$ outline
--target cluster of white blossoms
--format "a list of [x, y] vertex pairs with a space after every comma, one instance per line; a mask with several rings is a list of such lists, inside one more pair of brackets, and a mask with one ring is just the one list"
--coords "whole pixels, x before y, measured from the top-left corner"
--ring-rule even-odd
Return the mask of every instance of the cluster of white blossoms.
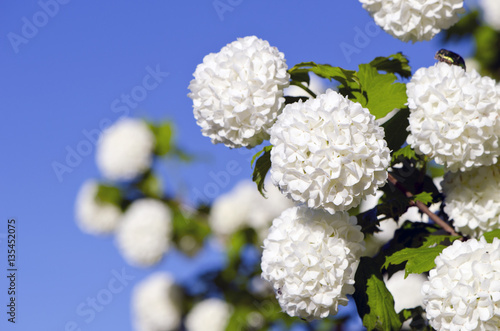
[[443, 185], [443, 192], [445, 196], [445, 205], [444, 210], [453, 221], [455, 228], [462, 233], [476, 238], [489, 231], [499, 228], [500, 218], [500, 164], [480, 167], [466, 172], [447, 173], [444, 178]]
[[264, 241], [264, 248], [261, 265], [262, 269], [262, 277], [271, 283], [275, 290], [277, 298], [282, 309], [291, 316], [296, 316], [309, 320], [325, 317], [338, 312], [338, 305], [346, 305], [348, 301], [347, 296], [354, 293], [354, 277], [361, 253], [364, 249], [363, 240], [363, 234], [360, 227], [356, 225], [356, 217], [351, 217], [345, 212], [338, 212], [333, 215], [323, 210], [310, 209], [303, 205], [285, 210], [279, 217], [274, 220], [267, 237]]
[[487, 243], [483, 236], [480, 240], [472, 239], [465, 242], [457, 240], [450, 246], [444, 249], [440, 255], [435, 259], [436, 267], [429, 272], [429, 281], [425, 283], [422, 288], [426, 313], [432, 327], [439, 331], [444, 330], [498, 330], [500, 323], [500, 240], [496, 237], [492, 243]]
[[459, 18], [458, 14], [464, 13], [463, 0], [363, 0], [359, 0], [363, 4], [363, 8], [367, 10], [374, 19], [376, 24], [383, 28], [386, 32], [399, 39], [405, 42], [411, 41], [413, 42], [426, 40], [430, 40], [443, 29], [447, 29], [458, 22]]
[[494, 80], [488, 77], [481, 77], [476, 71], [468, 72], [458, 66], [440, 62], [433, 66], [417, 70], [407, 85], [408, 105], [410, 109], [408, 142], [417, 153], [427, 155], [437, 163], [445, 166], [449, 170], [454, 172], [459, 170], [464, 171], [477, 167], [496, 163], [500, 154], [500, 89]]
[[162, 272], [158, 272], [151, 275], [135, 287], [132, 294], [132, 310], [134, 321], [135, 331], [174, 331], [179, 329], [181, 320], [181, 314], [179, 302], [181, 298], [180, 291], [175, 284], [173, 279], [168, 273]]
[[229, 192], [218, 197], [214, 202], [211, 209], [209, 217], [209, 223], [211, 228], [216, 235], [223, 237], [231, 234], [243, 228], [248, 227], [255, 229], [259, 233], [266, 232], [274, 218], [280, 215], [282, 211], [294, 205], [292, 201], [281, 194], [279, 190], [269, 182], [265, 185], [267, 198], [264, 198], [258, 191], [255, 183], [249, 180], [245, 180], [240, 182]]
[[110, 180], [130, 180], [140, 175], [150, 168], [153, 158], [153, 151], [156, 143], [154, 135], [145, 122], [141, 120], [126, 118], [122, 118], [110, 127], [103, 131], [97, 144], [96, 157], [97, 165], [104, 177]]
[[124, 214], [116, 233], [116, 241], [119, 249], [124, 257], [131, 265], [142, 266], [150, 266], [158, 262], [163, 256], [170, 246], [171, 242], [170, 237], [172, 229], [172, 217], [171, 212], [167, 206], [162, 202], [154, 199], [145, 198], [134, 201], [128, 208]]
[[107, 234], [113, 232], [117, 226], [122, 215], [120, 208], [112, 204], [99, 201], [96, 196], [98, 188], [97, 182], [93, 181], [87, 181], [81, 187], [76, 199], [75, 210], [77, 223], [81, 230], [84, 232], [97, 235], [102, 234]]
[[498, 31], [500, 31], [500, 1], [496, 0], [479, 0], [479, 4], [482, 9], [484, 21], [493, 28]]
[[284, 104], [283, 89], [289, 86], [289, 76], [284, 55], [275, 47], [271, 47], [268, 42], [253, 36], [240, 38], [222, 48], [219, 53], [212, 53], [204, 57], [203, 62], [197, 66], [194, 77], [189, 86], [191, 91], [188, 95], [193, 101], [193, 111], [198, 124], [202, 130], [202, 134], [210, 138], [214, 144], [222, 143], [231, 148], [244, 147], [250, 148], [260, 144], [264, 140], [269, 139], [269, 129], [274, 123]]
[[225, 330], [232, 312], [232, 308], [228, 303], [221, 299], [215, 298], [209, 298], [211, 299], [206, 299], [196, 304], [189, 312], [186, 317], [185, 323], [186, 331], [204, 331], [208, 330], [213, 331], [223, 331]]
[[271, 176], [273, 181], [288, 197], [297, 202], [304, 202], [311, 208], [323, 208], [331, 213], [348, 210], [359, 205], [364, 197], [375, 193], [377, 188], [385, 184], [388, 174], [387, 169], [390, 162], [390, 152], [384, 139], [384, 129], [376, 123], [375, 118], [367, 109], [332, 90], [328, 91], [314, 99], [287, 105], [272, 128], [270, 141], [273, 146], [271, 153]]

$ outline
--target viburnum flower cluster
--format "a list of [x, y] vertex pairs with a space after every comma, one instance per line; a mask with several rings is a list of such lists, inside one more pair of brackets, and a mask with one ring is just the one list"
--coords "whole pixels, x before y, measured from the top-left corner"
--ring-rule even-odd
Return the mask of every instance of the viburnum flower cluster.
[[97, 197], [98, 185], [96, 181], [87, 181], [81, 187], [76, 199], [75, 207], [77, 224], [83, 232], [98, 235], [112, 233], [119, 223], [122, 213], [119, 207], [110, 203], [99, 201]]
[[476, 71], [468, 72], [458, 66], [440, 62], [433, 66], [417, 70], [407, 85], [408, 105], [410, 109], [408, 142], [417, 153], [428, 155], [437, 163], [443, 165], [449, 170], [454, 172], [459, 170], [463, 171], [485, 165], [491, 165], [497, 162], [500, 154], [500, 89], [494, 80], [488, 77], [481, 77]]
[[283, 89], [289, 86], [289, 76], [284, 55], [266, 41], [253, 36], [249, 36], [244, 38], [240, 38], [222, 48], [220, 52], [207, 55], [197, 67], [189, 87], [191, 91], [188, 95], [193, 101], [193, 111], [198, 124], [202, 130], [202, 134], [210, 138], [214, 144], [222, 143], [231, 148], [242, 147], [250, 148], [260, 144], [264, 140], [269, 139], [269, 129], [274, 123], [284, 104]]
[[163, 256], [170, 246], [171, 242], [170, 237], [172, 229], [172, 220], [171, 212], [163, 202], [153, 199], [146, 198], [134, 201], [127, 209], [121, 221], [116, 234], [116, 241], [119, 249], [123, 256], [131, 265], [142, 266], [150, 266], [158, 262]]
[[375, 118], [367, 109], [332, 90], [328, 91], [314, 99], [287, 105], [271, 130], [271, 175], [274, 183], [290, 198], [297, 202], [304, 202], [311, 208], [323, 208], [331, 213], [348, 210], [359, 205], [364, 197], [375, 193], [377, 188], [384, 185], [388, 175], [387, 171], [390, 161], [390, 152], [384, 139], [384, 130], [376, 123]]
[[153, 152], [155, 145], [155, 139], [154, 135], [145, 122], [141, 120], [126, 118], [122, 118], [110, 127], [103, 131], [97, 144], [96, 157], [97, 165], [104, 177], [110, 180], [130, 180], [140, 175], [150, 168], [153, 157]]
[[232, 312], [232, 307], [228, 303], [221, 299], [215, 298], [209, 298], [197, 303], [189, 312], [186, 317], [185, 325], [187, 331], [204, 331], [208, 330], [213, 331], [223, 331], [225, 330]]
[[439, 0], [435, 1], [423, 0], [359, 0], [363, 4], [363, 8], [367, 10], [374, 19], [376, 24], [383, 28], [386, 32], [399, 39], [405, 42], [412, 41], [412, 42], [430, 40], [443, 29], [447, 29], [460, 20], [458, 14], [464, 13], [463, 0]]
[[478, 237], [487, 232], [498, 228], [500, 221], [500, 164], [496, 164], [491, 166], [484, 166], [465, 172], [447, 173], [444, 178], [443, 185], [443, 192], [445, 196], [445, 205], [444, 210], [453, 221], [455, 228], [462, 233], [474, 237]]
[[500, 323], [500, 240], [495, 237], [492, 243], [488, 243], [483, 236], [480, 240], [472, 239], [465, 242], [458, 240], [454, 241], [452, 245], [444, 249], [440, 255], [435, 259], [436, 267], [430, 271], [428, 282], [424, 283], [422, 288], [426, 313], [432, 327], [439, 331], [444, 330], [498, 330]]
[[172, 331], [179, 330], [181, 320], [180, 301], [180, 291], [177, 287], [171, 275], [164, 272], [158, 272], [151, 275], [136, 286], [133, 291], [132, 296], [132, 309], [134, 320], [135, 330], [140, 331]]
[[333, 215], [323, 210], [310, 209], [305, 206], [288, 208], [280, 216], [274, 220], [267, 237], [264, 241], [264, 247], [261, 264], [262, 270], [262, 277], [271, 283], [275, 290], [278, 301], [283, 310], [291, 316], [296, 316], [309, 320], [325, 317], [338, 312], [338, 305], [346, 305], [348, 301], [347, 295], [354, 293], [354, 276], [359, 260], [360, 255], [364, 249], [363, 234], [360, 227], [356, 225], [356, 217], [351, 217], [345, 212], [338, 212]]

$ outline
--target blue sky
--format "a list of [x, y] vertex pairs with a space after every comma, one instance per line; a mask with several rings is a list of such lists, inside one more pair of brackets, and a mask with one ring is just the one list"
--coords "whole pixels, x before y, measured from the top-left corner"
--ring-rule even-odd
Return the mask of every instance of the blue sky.
[[[187, 88], [197, 65], [207, 53], [219, 51], [221, 47], [239, 37], [254, 35], [267, 40], [285, 54], [289, 66], [304, 61], [315, 61], [351, 69], [376, 57], [401, 51], [409, 57], [413, 70], [434, 63], [433, 54], [442, 46], [438, 41], [405, 44], [374, 28], [372, 20], [358, 2], [325, 0], [305, 1], [224, 0], [216, 1], [124, 1], [120, 2], [51, 0], [2, 1], [0, 13], [0, 148], [0, 330], [66, 330], [67, 325], [76, 325], [82, 330], [131, 330], [129, 306], [132, 286], [154, 270], [177, 269], [181, 273], [189, 273], [184, 263], [171, 256], [154, 269], [139, 269], [128, 266], [118, 253], [112, 238], [95, 237], [81, 233], [74, 221], [74, 200], [79, 187], [86, 179], [99, 176], [94, 159], [94, 139], [101, 127], [123, 115], [153, 119], [172, 119], [178, 127], [178, 142], [185, 150], [200, 155], [199, 161], [187, 167], [158, 165], [166, 177], [165, 186], [191, 199], [213, 187], [213, 175], [225, 170], [230, 161], [236, 162], [241, 169], [227, 184], [217, 186], [216, 193], [228, 191], [241, 179], [250, 177], [251, 171], [248, 160], [252, 153], [213, 145], [202, 135], [194, 120]], [[16, 218], [18, 235], [17, 313], [15, 326], [6, 322], [7, 289], [5, 236], [8, 218]], [[451, 48], [465, 56], [473, 52], [465, 43]], [[92, 306], [89, 302], [97, 296], [107, 305]], [[54, 170], [54, 164], [67, 166], [64, 172]], [[218, 11], [213, 4], [226, 5], [226, 11]], [[369, 32], [367, 38], [360, 37], [359, 31]], [[345, 52], [346, 47], [356, 52], [349, 54]], [[142, 89], [147, 79], [149, 90]], [[135, 92], [136, 99], [126, 99]], [[202, 198], [213, 198], [211, 192]]]

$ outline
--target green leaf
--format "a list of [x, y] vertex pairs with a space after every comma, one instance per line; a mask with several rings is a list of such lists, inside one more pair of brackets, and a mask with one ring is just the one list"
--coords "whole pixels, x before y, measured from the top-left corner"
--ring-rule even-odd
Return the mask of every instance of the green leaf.
[[[260, 151], [254, 155], [251, 162], [252, 166], [254, 165], [254, 169], [252, 179], [257, 185], [259, 191], [261, 195], [265, 197], [265, 190], [264, 186], [265, 178], [271, 166], [271, 152], [272, 146], [266, 146]], [[255, 166], [254, 164], [255, 160]]]
[[317, 64], [313, 62], [303, 62], [296, 65], [287, 71], [291, 74], [291, 80], [294, 81], [305, 82], [309, 84], [309, 77], [308, 73], [312, 72], [319, 76], [330, 80], [334, 79], [344, 85], [346, 85], [350, 82], [357, 81], [356, 72], [352, 70], [348, 70], [338, 67], [334, 67], [328, 64]]
[[122, 194], [119, 188], [112, 186], [99, 183], [98, 186], [97, 190], [96, 197], [95, 196], [96, 201], [103, 203], [108, 203], [120, 207], [122, 200]]
[[363, 324], [368, 330], [388, 330], [386, 331], [398, 330], [402, 327], [399, 317], [394, 308], [394, 300], [391, 294], [386, 287], [379, 267], [373, 258], [366, 257], [362, 257], [357, 269], [355, 277], [355, 293], [353, 294], [359, 315], [362, 318]]
[[446, 246], [442, 245], [438, 245], [433, 247], [405, 248], [387, 257], [383, 267], [387, 268], [390, 264], [397, 265], [404, 262], [407, 262], [405, 268], [405, 278], [411, 273], [415, 273], [420, 274], [428, 271], [435, 267], [435, 259], [442, 251]]
[[412, 197], [413, 201], [417, 202], [418, 201], [422, 202], [424, 204], [428, 204], [432, 202], [433, 200], [432, 193], [428, 192], [422, 192], [417, 194]]
[[151, 171], [148, 171], [144, 176], [137, 184], [137, 186], [146, 196], [156, 198], [160, 198], [162, 195], [162, 184], [161, 182], [155, 174]]
[[393, 73], [381, 74], [379, 73], [376, 68], [368, 64], [360, 64], [357, 75], [362, 89], [357, 91], [353, 90], [352, 93], [356, 101], [360, 103], [364, 107], [368, 108], [373, 115], [377, 118], [382, 118], [395, 109], [399, 109], [404, 108], [407, 101], [406, 89], [406, 85], [402, 83], [394, 83], [397, 78]]
[[399, 53], [391, 55], [387, 57], [377, 57], [369, 63], [373, 67], [380, 71], [384, 71], [388, 73], [396, 73], [405, 78], [409, 78], [411, 75], [411, 67], [409, 66], [409, 62], [407, 58], [400, 52]]
[[171, 149], [173, 147], [174, 125], [170, 122], [166, 121], [156, 125], [152, 123], [148, 123], [153, 133], [154, 133], [156, 142], [155, 143], [154, 153], [157, 155], [162, 156], [166, 155]]
[[397, 160], [401, 158], [403, 158], [417, 161], [418, 159], [415, 152], [411, 147], [410, 145], [406, 145], [405, 147], [401, 148], [393, 153], [391, 162], [393, 163]]
[[405, 107], [399, 110], [395, 115], [382, 125], [384, 129], [385, 133], [385, 139], [387, 142], [389, 149], [393, 151], [399, 150], [399, 149], [405, 142], [408, 135], [406, 128], [410, 125], [408, 120], [409, 116], [409, 109]]
[[484, 237], [488, 243], [492, 243], [494, 238], [500, 238], [500, 229], [496, 229], [491, 231], [490, 231], [483, 234]]
[[426, 237], [424, 242], [421, 247], [430, 247], [441, 244], [446, 243], [446, 246], [450, 244], [455, 240], [456, 240], [462, 237], [459, 236], [445, 235], [431, 235], [427, 237]]

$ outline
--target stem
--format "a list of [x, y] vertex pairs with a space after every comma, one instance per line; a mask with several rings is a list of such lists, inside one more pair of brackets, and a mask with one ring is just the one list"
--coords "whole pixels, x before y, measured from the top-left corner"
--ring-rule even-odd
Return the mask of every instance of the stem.
[[300, 82], [296, 81], [291, 81], [291, 83], [289, 84], [297, 86], [303, 89], [304, 90], [314, 98], [318, 97], [317, 96], [316, 94], [307, 87]]
[[[416, 206], [424, 213], [429, 216], [430, 219], [440, 226], [449, 233], [454, 236], [461, 236], [447, 223], [434, 213], [430, 211], [426, 205], [419, 201], [410, 200], [410, 206]], [[413, 194], [405, 189], [390, 173], [388, 177], [389, 182], [392, 184], [402, 192], [409, 198], [413, 198]]]

